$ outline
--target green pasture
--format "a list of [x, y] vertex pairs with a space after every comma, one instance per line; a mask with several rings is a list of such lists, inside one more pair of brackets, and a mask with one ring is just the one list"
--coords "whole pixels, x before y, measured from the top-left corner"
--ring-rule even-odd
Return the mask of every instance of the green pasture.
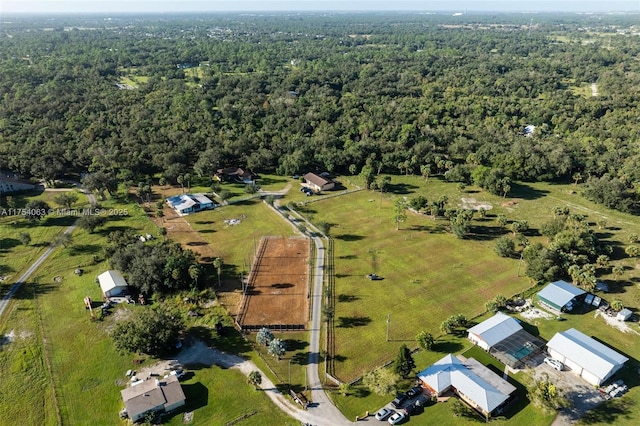
[[[284, 221], [265, 203], [258, 199], [252, 199], [232, 204], [226, 205], [213, 210], [200, 212], [185, 217], [194, 230], [198, 231], [200, 235], [223, 259], [226, 266], [225, 273], [230, 273], [239, 276], [244, 261], [247, 272], [249, 267], [254, 248], [263, 236], [279, 236], [288, 237], [294, 235], [294, 230], [291, 225]], [[240, 223], [236, 225], [227, 225], [224, 220], [239, 219]]]
[[46, 363], [40, 323], [38, 317], [37, 304], [33, 297], [37, 284], [26, 284], [15, 296], [17, 301], [8, 307], [0, 323], [0, 370], [2, 376], [0, 383], [0, 411], [3, 417], [2, 424], [10, 419], [20, 419], [20, 423], [26, 425], [59, 425], [59, 420], [56, 411], [56, 404], [51, 383], [51, 372]]
[[[23, 208], [30, 200], [43, 200], [55, 211], [41, 220], [31, 221], [24, 219], [22, 215], [14, 215], [12, 209], [4, 203], [0, 208], [0, 212], [7, 214], [0, 214], [0, 276], [7, 277], [0, 285], [0, 294], [3, 294], [7, 287], [23, 273], [48, 247], [53, 238], [73, 222], [73, 218], [61, 212], [62, 207], [56, 204], [54, 198], [61, 192], [42, 192], [38, 193], [17, 194], [13, 196], [15, 204], [14, 210]], [[76, 192], [79, 196], [78, 202], [73, 206], [73, 210], [88, 207], [88, 199], [84, 194]], [[26, 232], [31, 238], [29, 245], [22, 245], [19, 235]]]
[[[510, 297], [523, 292], [531, 286], [530, 280], [524, 276], [525, 265], [521, 265], [520, 276], [518, 259], [499, 258], [493, 251], [496, 237], [512, 234], [495, 221], [498, 214], [504, 214], [509, 221], [527, 220], [532, 228], [526, 234], [530, 241], [546, 241], [535, 230], [553, 217], [552, 211], [555, 206], [569, 206], [572, 213], [585, 214], [603, 242], [622, 245], [630, 232], [638, 232], [638, 222], [631, 216], [604, 209], [582, 198], [575, 185], [529, 184], [515, 184], [508, 198], [491, 195], [471, 186], [461, 193], [456, 185], [432, 178], [427, 181], [418, 176], [393, 176], [389, 191], [385, 193], [363, 191], [307, 204], [300, 208], [301, 212], [314, 220], [329, 222], [335, 243], [336, 297], [335, 321], [336, 325], [337, 376], [343, 380], [351, 380], [393, 358], [401, 342], [415, 347], [414, 337], [423, 328], [437, 335], [440, 323], [450, 315], [463, 312], [469, 319], [484, 312], [484, 303], [499, 294]], [[475, 217], [471, 235], [462, 241], [447, 231], [448, 221], [411, 213], [397, 232], [393, 219], [393, 199], [397, 197], [411, 198], [420, 194], [431, 200], [447, 195], [451, 207], [463, 207], [470, 203], [491, 205], [486, 218]], [[624, 291], [618, 296], [629, 306], [637, 306], [637, 291], [629, 271], [617, 287]], [[631, 271], [636, 263], [617, 250], [612, 257], [612, 263], [621, 262]], [[607, 229], [597, 230], [594, 223], [603, 218], [607, 221]], [[364, 277], [369, 273], [375, 273], [384, 279], [372, 282]], [[605, 274], [601, 278], [611, 282], [611, 274]], [[390, 338], [386, 342], [387, 328]]]
[[[144, 365], [155, 361], [132, 354], [123, 355], [116, 352], [108, 333], [115, 321], [115, 317], [143, 307], [129, 305], [116, 307], [113, 314], [100, 321], [92, 321], [83, 303], [83, 297], [89, 296], [98, 303], [101, 299], [100, 289], [95, 282], [96, 276], [110, 267], [103, 259], [102, 250], [109, 232], [119, 229], [131, 229], [135, 232], [158, 235], [157, 229], [146, 217], [138, 205], [109, 200], [101, 203], [102, 208], [126, 213], [110, 216], [108, 223], [93, 234], [77, 229], [73, 234], [73, 244], [68, 247], [59, 247], [21, 290], [0, 324], [0, 335], [16, 336], [0, 350], [0, 371], [5, 380], [0, 381], [0, 408], [5, 415], [9, 413], [26, 425], [84, 424], [88, 423], [100, 425], [126, 424], [118, 420], [118, 413], [122, 406], [120, 391], [126, 383], [124, 371], [141, 367], [133, 363], [134, 359], [142, 360]], [[274, 410], [267, 396], [247, 385], [242, 374], [232, 370], [222, 370], [214, 367], [198, 369], [186, 383], [185, 390], [189, 399], [188, 409], [196, 410], [193, 424], [222, 425], [254, 410], [256, 414], [243, 421], [243, 424], [266, 424], [273, 418], [279, 424], [291, 424], [286, 416]], [[182, 424], [181, 415], [175, 414], [168, 424]], [[84, 270], [80, 276], [74, 273], [76, 267]]]
[[[460, 240], [445, 231], [447, 222], [409, 213], [407, 221], [397, 230], [393, 219], [392, 195], [362, 191], [334, 198], [306, 205], [302, 213], [314, 216], [315, 220], [328, 222], [332, 225], [331, 233], [335, 241], [336, 303], [335, 315], [336, 327], [337, 376], [343, 380], [351, 380], [393, 358], [402, 342], [414, 346], [414, 336], [424, 328], [437, 335], [440, 323], [450, 315], [463, 312], [469, 318], [484, 312], [484, 303], [499, 294], [510, 296], [520, 293], [531, 285], [526, 278], [517, 276], [517, 262], [499, 257], [492, 250], [493, 237], [478, 239]], [[364, 277], [369, 273], [377, 273], [383, 280], [371, 281]], [[492, 220], [488, 219], [481, 225], [492, 228]], [[388, 316], [389, 342], [386, 338]]]

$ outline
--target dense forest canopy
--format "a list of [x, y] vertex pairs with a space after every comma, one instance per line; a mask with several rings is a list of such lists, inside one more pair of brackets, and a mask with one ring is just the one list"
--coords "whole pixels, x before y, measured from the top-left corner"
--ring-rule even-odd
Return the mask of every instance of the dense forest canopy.
[[[85, 172], [101, 172], [113, 182], [138, 182], [160, 173], [172, 182], [185, 171], [208, 177], [220, 166], [238, 165], [285, 175], [314, 169], [356, 174], [367, 168], [392, 173], [441, 174], [451, 181], [473, 182], [499, 193], [502, 180], [556, 180], [586, 182], [586, 196], [611, 207], [637, 213], [640, 176], [640, 38], [636, 15], [490, 15], [324, 14], [219, 15], [160, 17], [16, 17], [1, 24], [0, 45], [0, 167], [44, 179]], [[536, 126], [532, 135], [523, 134], [527, 125]]]

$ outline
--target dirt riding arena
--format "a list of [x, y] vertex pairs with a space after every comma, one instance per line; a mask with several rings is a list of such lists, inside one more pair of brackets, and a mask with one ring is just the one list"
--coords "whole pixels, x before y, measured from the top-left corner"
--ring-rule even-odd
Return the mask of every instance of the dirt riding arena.
[[248, 285], [241, 313], [238, 321], [243, 330], [252, 331], [265, 326], [273, 330], [305, 330], [309, 317], [309, 260], [310, 244], [308, 239], [301, 238], [266, 237], [261, 240], [248, 281]]

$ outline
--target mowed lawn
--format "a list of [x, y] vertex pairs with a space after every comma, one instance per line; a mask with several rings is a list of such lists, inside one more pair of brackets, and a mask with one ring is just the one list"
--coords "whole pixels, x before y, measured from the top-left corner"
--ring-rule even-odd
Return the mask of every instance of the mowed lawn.
[[[363, 191], [308, 203], [300, 209], [315, 221], [324, 221], [331, 224], [331, 234], [335, 241], [336, 299], [335, 321], [336, 331], [337, 376], [343, 380], [351, 380], [393, 359], [402, 343], [415, 348], [415, 334], [424, 329], [438, 336], [440, 323], [451, 315], [461, 313], [471, 318], [484, 312], [484, 303], [499, 294], [510, 297], [526, 291], [533, 284], [525, 276], [526, 264], [514, 259], [500, 258], [494, 251], [495, 240], [502, 235], [511, 235], [510, 231], [497, 225], [497, 215], [504, 214], [509, 221], [527, 220], [531, 228], [526, 237], [531, 241], [547, 242], [537, 231], [538, 226], [553, 218], [553, 207], [568, 206], [572, 212], [586, 215], [590, 224], [604, 218], [609, 226], [597, 235], [602, 241], [616, 245], [622, 245], [630, 232], [638, 232], [638, 221], [631, 216], [604, 209], [582, 198], [574, 185], [514, 184], [510, 197], [505, 198], [489, 194], [471, 186], [461, 193], [454, 184], [431, 178], [428, 182], [418, 176], [393, 176], [388, 193]], [[409, 199], [421, 194], [431, 201], [446, 194], [450, 208], [484, 204], [491, 206], [485, 219], [475, 214], [471, 236], [462, 240], [448, 232], [448, 221], [407, 212], [407, 219], [397, 230], [393, 218], [393, 200], [398, 197]], [[621, 278], [623, 290], [621, 296], [627, 306], [636, 306], [638, 294], [628, 276]], [[635, 261], [621, 256], [611, 259], [626, 266], [627, 270], [635, 268]], [[384, 279], [371, 282], [364, 276], [373, 272]], [[605, 274], [602, 279], [611, 279], [610, 274]], [[385, 341], [388, 328], [389, 342]]]
[[[331, 233], [335, 241], [336, 303], [335, 315], [336, 329], [337, 376], [343, 380], [351, 380], [392, 359], [402, 343], [415, 346], [414, 336], [423, 328], [437, 335], [440, 323], [450, 315], [462, 313], [471, 318], [484, 312], [484, 303], [500, 293], [508, 297], [522, 292], [531, 285], [528, 279], [517, 276], [517, 261], [498, 257], [492, 250], [492, 240], [461, 240], [445, 231], [446, 221], [429, 219], [423, 215], [408, 213], [408, 220], [397, 230], [393, 219], [393, 207], [391, 195], [362, 191], [309, 204], [306, 211], [313, 214], [318, 221], [325, 221], [332, 224]], [[384, 279], [372, 281], [366, 278], [367, 273], [375, 273]], [[385, 342], [388, 324], [389, 342]]]

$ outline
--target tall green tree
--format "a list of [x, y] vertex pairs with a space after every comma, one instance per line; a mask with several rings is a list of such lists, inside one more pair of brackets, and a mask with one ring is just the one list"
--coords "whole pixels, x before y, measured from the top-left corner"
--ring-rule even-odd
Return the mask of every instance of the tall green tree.
[[78, 201], [79, 197], [77, 193], [69, 191], [63, 192], [54, 197], [54, 201], [58, 204], [70, 210], [77, 201]]
[[416, 366], [411, 352], [404, 343], [400, 348], [398, 354], [394, 363], [394, 372], [399, 375], [403, 378], [407, 378], [412, 372]]
[[128, 352], [137, 353], [142, 353], [154, 356], [162, 356], [175, 352], [177, 340], [180, 332], [185, 326], [180, 313], [160, 307], [146, 308], [135, 311], [130, 318], [117, 322], [110, 334], [118, 351], [124, 353]]
[[394, 200], [394, 210], [393, 219], [396, 225], [396, 230], [399, 230], [400, 223], [406, 221], [407, 217], [406, 211], [407, 205], [404, 199], [400, 197]]

